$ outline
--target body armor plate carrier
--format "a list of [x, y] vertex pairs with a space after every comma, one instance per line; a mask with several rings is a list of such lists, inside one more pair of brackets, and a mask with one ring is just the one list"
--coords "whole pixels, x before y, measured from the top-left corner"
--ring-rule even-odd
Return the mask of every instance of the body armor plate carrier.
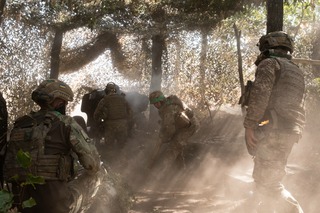
[[107, 115], [105, 119], [109, 120], [126, 119], [128, 118], [128, 111], [127, 106], [128, 106], [124, 97], [124, 96], [116, 94], [112, 94], [105, 97], [108, 100], [107, 105]]
[[274, 87], [270, 101], [269, 108], [268, 110], [274, 110], [277, 114], [286, 124], [290, 124], [297, 125], [302, 129], [305, 122], [304, 103], [304, 97], [305, 85], [303, 73], [299, 68], [299, 67], [292, 62], [286, 59], [280, 58], [276, 58], [276, 59], [280, 65], [281, 69], [279, 76], [277, 76], [277, 81]]
[[[44, 155], [45, 141], [48, 132], [51, 128], [52, 122], [56, 117], [52, 111], [45, 114], [37, 113], [33, 115], [27, 115], [22, 117], [16, 121], [13, 129], [10, 135], [10, 139], [8, 145], [8, 149], [6, 158], [4, 171], [6, 180], [10, 182], [14, 176], [18, 177], [17, 181], [25, 181], [29, 173], [35, 176], [40, 176], [47, 180], [67, 180], [70, 178], [71, 164], [71, 156], [65, 155]], [[31, 160], [31, 164], [30, 168], [25, 168], [20, 165], [17, 160], [17, 155], [20, 150], [30, 154]]]

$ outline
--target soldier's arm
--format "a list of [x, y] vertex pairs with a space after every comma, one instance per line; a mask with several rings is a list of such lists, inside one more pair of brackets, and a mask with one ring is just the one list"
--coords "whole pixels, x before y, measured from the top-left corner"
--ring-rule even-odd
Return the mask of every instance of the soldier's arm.
[[95, 146], [92, 142], [91, 140], [83, 130], [76, 122], [74, 119], [70, 118], [68, 124], [70, 128], [70, 141], [72, 149], [77, 155], [79, 159], [80, 164], [87, 170], [88, 170], [94, 173], [98, 171], [100, 167], [100, 158], [97, 150]]
[[276, 70], [280, 69], [279, 65], [275, 59], [268, 58], [264, 60], [258, 65], [255, 78], [255, 81], [252, 87], [250, 95], [250, 99], [248, 104], [247, 113], [244, 122], [244, 128], [250, 128], [255, 129], [258, 123], [263, 117], [266, 110], [276, 77]]

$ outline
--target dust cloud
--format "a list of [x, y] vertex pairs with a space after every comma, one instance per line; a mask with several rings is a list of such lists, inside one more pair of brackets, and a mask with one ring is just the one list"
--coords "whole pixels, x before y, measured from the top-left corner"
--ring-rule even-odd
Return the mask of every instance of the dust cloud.
[[[131, 190], [133, 202], [128, 213], [170, 212], [175, 213], [210, 213], [214, 212], [229, 213], [252, 212], [252, 206], [246, 203], [253, 199], [254, 189], [254, 183], [251, 176], [253, 167], [253, 159], [247, 152], [244, 141], [243, 119], [241, 115], [236, 115], [223, 112], [217, 112], [213, 119], [206, 119], [202, 121], [199, 131], [191, 138], [185, 152], [186, 157], [182, 163], [177, 161], [177, 165], [173, 165], [171, 170], [165, 172], [149, 167], [153, 152], [158, 136], [156, 131], [146, 131], [136, 130], [121, 153], [110, 153], [105, 149], [100, 149], [101, 155], [105, 157], [104, 161], [108, 168], [122, 177], [127, 186], [126, 190]], [[301, 141], [295, 145], [288, 160], [287, 175], [282, 182], [299, 202], [306, 213], [318, 213], [319, 188], [317, 182], [319, 178], [319, 159], [318, 144], [319, 132], [315, 132], [314, 126], [307, 126]]]

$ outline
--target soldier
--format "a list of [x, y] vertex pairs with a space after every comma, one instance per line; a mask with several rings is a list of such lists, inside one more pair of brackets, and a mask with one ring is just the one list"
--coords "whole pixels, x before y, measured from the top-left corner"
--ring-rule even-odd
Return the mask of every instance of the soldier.
[[[198, 127], [193, 111], [176, 96], [172, 95], [166, 98], [161, 91], [155, 91], [149, 94], [150, 105], [151, 103], [158, 109], [159, 115], [161, 119], [159, 135], [160, 139], [160, 142], [157, 147], [151, 161], [151, 165], [155, 162], [155, 158], [161, 153], [161, 160], [160, 169], [167, 169], [176, 160], [178, 156], [184, 157], [183, 154], [184, 149], [187, 143], [187, 139], [191, 137], [196, 131]], [[164, 144], [168, 144], [164, 149], [161, 147]], [[160, 152], [161, 148], [163, 149], [162, 153]]]
[[125, 99], [124, 95], [119, 94], [118, 88], [115, 84], [111, 82], [112, 83], [108, 83], [105, 89], [106, 96], [100, 101], [94, 113], [94, 119], [98, 122], [103, 122], [104, 128], [104, 134], [105, 144], [112, 146], [116, 146], [116, 148], [122, 149], [127, 141], [128, 135], [128, 121], [131, 117], [132, 113], [128, 103]]
[[256, 61], [257, 69], [255, 75], [255, 79], [250, 90], [250, 96], [248, 101], [247, 112], [244, 121], [246, 145], [250, 154], [254, 156], [254, 165], [253, 176], [256, 186], [259, 201], [258, 212], [288, 212], [292, 213], [297, 212], [302, 213], [303, 211], [296, 199], [287, 191], [281, 183], [282, 178], [286, 175], [285, 169], [288, 157], [292, 149], [293, 145], [299, 141], [305, 122], [304, 99], [305, 86], [303, 73], [300, 68], [291, 61], [293, 49], [293, 40], [285, 33], [281, 31], [268, 33], [260, 38], [258, 45], [261, 52]]
[[[12, 184], [12, 189], [15, 196], [15, 202], [18, 206], [20, 212], [43, 212], [62, 213], [71, 212], [77, 204], [79, 197], [79, 191], [86, 186], [83, 185], [69, 187], [69, 181], [72, 181], [76, 174], [74, 163], [78, 160], [85, 170], [92, 176], [96, 175], [100, 168], [100, 160], [97, 150], [83, 130], [72, 117], [66, 115], [65, 113], [68, 102], [73, 100], [73, 93], [71, 89], [68, 85], [61, 81], [53, 79], [49, 79], [42, 82], [32, 94], [32, 100], [36, 102], [41, 108], [40, 110], [21, 117], [16, 120], [10, 135], [5, 162], [4, 173], [6, 181]], [[28, 182], [30, 173], [35, 176], [39, 176], [43, 178], [45, 182], [43, 185], [24, 185], [20, 183]], [[27, 168], [17, 161], [17, 156], [21, 155], [21, 150], [27, 153], [31, 158], [31, 165]], [[21, 209], [21, 202], [33, 197], [37, 204], [31, 208], [27, 208]]]
[[96, 89], [89, 93], [85, 94], [82, 99], [81, 107], [81, 111], [86, 113], [87, 115], [87, 119], [88, 135], [93, 139], [96, 144], [98, 144], [103, 136], [103, 129], [102, 124], [95, 121], [94, 118], [94, 112], [97, 106], [100, 101], [105, 95], [105, 91]]

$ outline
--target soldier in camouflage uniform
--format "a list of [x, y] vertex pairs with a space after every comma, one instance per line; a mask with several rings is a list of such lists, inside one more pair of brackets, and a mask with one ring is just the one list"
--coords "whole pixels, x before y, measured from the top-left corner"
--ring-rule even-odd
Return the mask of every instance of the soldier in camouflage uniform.
[[108, 83], [105, 89], [106, 96], [100, 101], [94, 113], [94, 119], [98, 122], [103, 122], [104, 128], [104, 134], [105, 144], [111, 146], [115, 146], [115, 148], [122, 149], [127, 141], [128, 135], [128, 120], [131, 119], [132, 113], [130, 107], [128, 103], [125, 99], [124, 95], [119, 94], [118, 87], [113, 83]]
[[259, 201], [258, 212], [273, 212], [282, 213], [287, 212], [293, 213], [297, 212], [302, 213], [303, 211], [296, 199], [287, 191], [281, 183], [282, 178], [286, 175], [285, 169], [288, 157], [292, 149], [293, 145], [299, 141], [305, 123], [304, 96], [305, 86], [303, 73], [300, 68], [291, 61], [291, 54], [293, 51], [293, 41], [287, 34], [281, 31], [273, 32], [261, 37], [258, 45], [261, 52], [256, 61], [257, 69], [255, 75], [255, 80], [252, 85], [248, 102], [247, 111], [244, 122], [246, 143], [249, 153], [254, 156], [254, 164], [253, 177], [256, 184], [256, 189]]
[[[65, 115], [65, 111], [68, 101], [73, 101], [73, 93], [71, 89], [68, 85], [61, 81], [53, 79], [49, 79], [42, 82], [32, 94], [32, 98], [41, 108], [40, 110], [21, 117], [15, 121], [8, 145], [4, 171], [6, 181], [12, 184], [13, 193], [16, 195], [15, 202], [18, 206], [21, 213], [30, 212], [67, 213], [73, 210], [79, 200], [79, 191], [86, 186], [80, 185], [69, 187], [69, 181], [72, 181], [76, 174], [74, 163], [78, 160], [83, 167], [90, 175], [94, 176], [100, 169], [100, 160], [97, 150], [83, 130], [72, 117]], [[30, 150], [33, 148], [37, 149], [36, 154], [30, 153], [33, 162], [30, 168], [31, 174], [44, 178], [46, 184], [40, 185], [36, 184], [34, 188], [32, 185], [21, 186], [21, 182], [25, 182], [25, 170], [16, 160], [19, 149]], [[42, 141], [32, 141], [33, 135], [31, 140], [26, 140], [31, 135], [23, 134], [24, 130], [34, 126], [42, 125], [46, 133], [42, 138]], [[31, 208], [20, 209], [21, 202], [32, 197], [36, 200], [36, 205]], [[13, 176], [18, 178], [11, 179]]]
[[[153, 104], [158, 110], [160, 118], [161, 118], [159, 135], [160, 139], [160, 145], [158, 148], [159, 152], [160, 170], [168, 168], [176, 160], [178, 156], [184, 158], [183, 152], [188, 140], [196, 131], [198, 127], [198, 124], [192, 110], [176, 96], [172, 95], [166, 98], [161, 91], [153, 91], [149, 96], [150, 104]], [[156, 159], [152, 159], [153, 162]]]

